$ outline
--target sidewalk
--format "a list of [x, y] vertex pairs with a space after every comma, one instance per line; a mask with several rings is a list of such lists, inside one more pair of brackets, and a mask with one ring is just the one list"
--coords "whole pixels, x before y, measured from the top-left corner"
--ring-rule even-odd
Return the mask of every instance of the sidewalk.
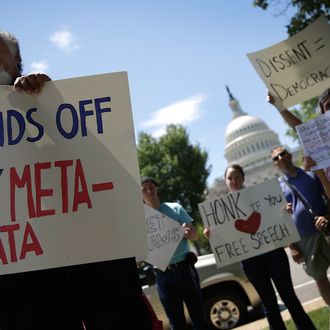
[[[268, 327], [268, 323], [265, 317], [262, 319], [258, 320], [242, 326], [234, 328], [236, 330], [260, 330], [267, 329]], [[304, 303], [303, 306], [304, 308], [307, 313], [314, 310], [324, 307], [325, 305], [324, 301], [320, 298], [315, 299], [311, 301], [312, 302]], [[281, 312], [281, 314], [284, 320], [287, 320], [291, 318], [290, 314], [289, 314], [288, 310], [285, 310]]]

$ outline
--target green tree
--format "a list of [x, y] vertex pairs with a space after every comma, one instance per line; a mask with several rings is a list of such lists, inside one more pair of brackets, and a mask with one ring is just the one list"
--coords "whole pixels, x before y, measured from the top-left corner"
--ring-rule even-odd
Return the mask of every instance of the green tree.
[[164, 201], [179, 202], [188, 212], [197, 223], [197, 227], [203, 226], [198, 209], [198, 204], [204, 200], [207, 183], [207, 179], [210, 173], [211, 167], [207, 165], [208, 155], [198, 144], [194, 145], [189, 141], [189, 136], [185, 128], [180, 125], [169, 125], [164, 135], [157, 139], [144, 132], [140, 133], [138, 139], [138, 154], [141, 176], [152, 176], [160, 183], [159, 192], [160, 199]]
[[[254, 0], [252, 4], [265, 10], [271, 6], [277, 11], [277, 16], [286, 15], [289, 9], [295, 10], [295, 14], [291, 18], [290, 23], [286, 26], [288, 35], [292, 36], [306, 27], [322, 14], [330, 21], [330, 0]], [[301, 104], [300, 109], [293, 109], [292, 112], [304, 122], [316, 117], [317, 99], [315, 98]], [[287, 136], [291, 136], [294, 140], [298, 140], [297, 134], [295, 130], [289, 128], [286, 133]]]
[[277, 15], [282, 15], [287, 14], [288, 9], [293, 9], [297, 12], [291, 17], [290, 23], [286, 26], [287, 30], [289, 36], [292, 36], [306, 27], [322, 14], [330, 20], [330, 0], [254, 0], [253, 3], [254, 6], [262, 8], [264, 10], [268, 9], [271, 5], [275, 10], [276, 8]]
[[[316, 117], [317, 117], [317, 104], [318, 98], [314, 98], [310, 100], [302, 103], [299, 110], [295, 108], [290, 111], [303, 122], [310, 120]], [[299, 142], [299, 139], [296, 130], [290, 128], [286, 131], [286, 135], [291, 137], [294, 140]]]

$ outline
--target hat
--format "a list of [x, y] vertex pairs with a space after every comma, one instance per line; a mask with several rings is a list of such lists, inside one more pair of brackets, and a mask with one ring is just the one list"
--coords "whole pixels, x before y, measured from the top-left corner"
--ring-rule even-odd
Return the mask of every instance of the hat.
[[153, 183], [157, 188], [158, 186], [158, 184], [156, 180], [152, 177], [147, 176], [143, 176], [142, 178], [141, 176], [141, 185], [145, 183], [145, 182], [149, 182]]

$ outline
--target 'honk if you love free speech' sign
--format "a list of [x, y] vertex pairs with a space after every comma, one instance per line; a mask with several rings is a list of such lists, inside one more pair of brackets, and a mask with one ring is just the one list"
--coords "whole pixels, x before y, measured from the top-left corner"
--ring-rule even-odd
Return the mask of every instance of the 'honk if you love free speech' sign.
[[11, 273], [107, 260], [147, 254], [146, 228], [143, 224], [144, 212], [139, 181], [139, 175], [127, 76], [125, 72], [56, 81], [47, 83], [40, 94], [33, 96], [22, 93], [16, 93], [11, 86], [0, 86], [0, 168], [2, 172], [0, 179], [0, 274]]
[[252, 64], [259, 75], [275, 98], [282, 100], [284, 105], [287, 107], [300, 103], [321, 94], [325, 89], [330, 87], [330, 26], [325, 17], [321, 16], [309, 26], [290, 38], [284, 41], [260, 51], [254, 52], [247, 55]]
[[218, 267], [231, 264], [289, 244], [296, 241], [301, 240], [290, 214], [284, 210], [286, 201], [279, 184], [277, 178], [236, 192], [226, 194], [199, 204], [199, 209], [204, 225], [210, 229], [210, 241], [211, 247], [216, 259]]

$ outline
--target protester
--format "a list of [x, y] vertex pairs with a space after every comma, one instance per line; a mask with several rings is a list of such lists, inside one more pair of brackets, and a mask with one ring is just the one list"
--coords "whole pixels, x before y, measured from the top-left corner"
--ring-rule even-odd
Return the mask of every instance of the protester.
[[[274, 97], [269, 91], [267, 94], [267, 101], [274, 105], [288, 125], [295, 130], [297, 125], [302, 124], [302, 121], [291, 112], [285, 108], [282, 101], [278, 97]], [[318, 103], [319, 113], [323, 114], [330, 109], [330, 88], [328, 88], [319, 96]], [[323, 170], [319, 170], [315, 171], [322, 183], [324, 187], [327, 197], [330, 198], [330, 167], [328, 167]], [[311, 167], [317, 165], [312, 158], [308, 156], [303, 157], [304, 166], [304, 170], [310, 170]]]
[[[135, 259], [129, 258], [51, 269], [4, 275], [0, 277], [1, 306], [0, 319], [0, 330], [20, 330], [24, 329], [39, 330], [74, 330], [78, 329], [97, 330], [113, 329], [115, 325], [119, 329], [150, 329], [150, 316], [143, 300]], [[36, 74], [22, 75], [22, 62], [18, 40], [12, 34], [0, 30], [0, 85], [14, 85], [15, 91], [33, 94], [42, 91], [45, 82], [51, 79], [45, 74]]]
[[287, 209], [293, 214], [293, 218], [302, 240], [290, 245], [291, 253], [294, 261], [298, 263], [303, 263], [306, 273], [315, 280], [320, 293], [326, 304], [330, 306], [330, 283], [327, 274], [327, 270], [330, 264], [330, 242], [320, 231], [328, 226], [329, 215], [326, 216], [326, 206], [322, 196], [324, 192], [321, 182], [313, 172], [307, 172], [294, 166], [292, 162], [292, 156], [285, 148], [280, 146], [274, 149], [271, 154], [274, 164], [283, 174], [280, 180], [281, 186], [286, 198], [288, 205]]
[[143, 199], [146, 204], [164, 214], [170, 218], [182, 224], [185, 234], [183, 238], [171, 259], [168, 267], [164, 272], [158, 269], [155, 269], [156, 280], [158, 292], [160, 299], [170, 323], [172, 330], [183, 330], [188, 329], [184, 313], [184, 308], [183, 301], [186, 305], [194, 328], [196, 330], [206, 329], [206, 327], [203, 315], [202, 294], [200, 287], [198, 274], [190, 258], [186, 258], [190, 255], [188, 240], [196, 240], [198, 236], [197, 232], [192, 224], [192, 220], [181, 205], [177, 203], [161, 203], [158, 194], [158, 183], [152, 177], [143, 177], [141, 180]]
[[[304, 310], [295, 293], [292, 282], [291, 277], [289, 262], [284, 248], [278, 248], [272, 251], [241, 261], [242, 267], [246, 275], [257, 291], [261, 299], [269, 325], [271, 330], [286, 330], [286, 327], [281, 316], [275, 291], [272, 284], [273, 282], [282, 300], [288, 309], [298, 330], [317, 330]], [[242, 167], [236, 164], [232, 164], [227, 167], [224, 177], [228, 189], [232, 192], [244, 189], [244, 182], [245, 174]], [[209, 228], [205, 228], [204, 233], [208, 238], [210, 234]]]

